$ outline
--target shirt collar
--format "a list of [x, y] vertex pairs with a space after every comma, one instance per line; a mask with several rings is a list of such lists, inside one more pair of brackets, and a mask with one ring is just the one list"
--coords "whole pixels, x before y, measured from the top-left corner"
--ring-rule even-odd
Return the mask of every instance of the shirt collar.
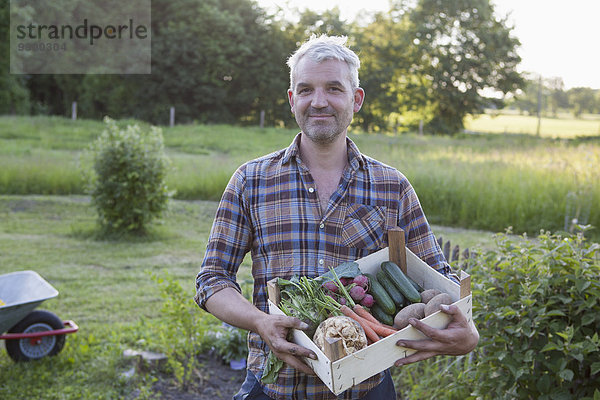
[[[348, 155], [349, 164], [353, 170], [359, 167], [364, 168], [365, 164], [364, 156], [360, 152], [357, 146], [349, 137], [346, 138]], [[282, 163], [285, 164], [290, 161], [291, 158], [297, 156], [299, 152], [299, 144], [302, 133], [303, 132], [299, 132], [294, 138], [291, 144], [286, 150], [282, 159]]]

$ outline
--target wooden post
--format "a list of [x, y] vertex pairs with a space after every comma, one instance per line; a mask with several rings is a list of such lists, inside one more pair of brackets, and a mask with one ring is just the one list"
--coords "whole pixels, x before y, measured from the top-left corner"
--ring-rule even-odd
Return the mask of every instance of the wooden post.
[[419, 135], [423, 135], [423, 121], [422, 118], [419, 122]]
[[460, 297], [461, 299], [471, 294], [471, 280], [470, 275], [465, 272], [466, 271], [461, 271], [460, 282]]
[[260, 128], [264, 128], [265, 111], [263, 110], [261, 110], [260, 113]]
[[537, 122], [536, 136], [540, 136], [541, 126], [541, 118], [542, 98], [542, 76], [540, 75], [539, 77], [538, 94], [537, 116], [538, 121]]
[[342, 358], [347, 354], [343, 346], [343, 342], [341, 338], [335, 338], [325, 337], [324, 347], [323, 351], [327, 358], [332, 362]]
[[277, 282], [277, 278], [275, 278], [267, 282], [267, 287], [268, 297], [275, 305], [279, 305], [280, 299], [281, 301], [279, 286], [278, 288]]
[[174, 107], [170, 107], [170, 127], [173, 127], [175, 122], [175, 109]]
[[389, 255], [389, 259], [400, 267], [400, 268], [406, 275], [407, 271], [406, 255], [405, 240], [405, 236], [404, 232], [401, 228], [398, 227], [388, 230]]
[[72, 120], [76, 120], [77, 118], [77, 102], [75, 101], [73, 102], [72, 103]]

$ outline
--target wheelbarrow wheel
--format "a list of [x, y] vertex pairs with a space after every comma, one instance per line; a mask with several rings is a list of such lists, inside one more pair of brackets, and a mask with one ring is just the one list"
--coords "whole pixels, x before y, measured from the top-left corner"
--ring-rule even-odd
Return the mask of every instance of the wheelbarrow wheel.
[[[65, 342], [65, 335], [58, 335], [44, 336], [32, 339], [28, 338], [7, 340], [5, 344], [8, 355], [15, 361], [30, 361], [57, 354], [62, 350]], [[64, 328], [62, 320], [57, 316], [49, 311], [41, 310], [35, 310], [30, 313], [22, 320], [10, 329], [8, 333], [30, 333], [54, 330]]]

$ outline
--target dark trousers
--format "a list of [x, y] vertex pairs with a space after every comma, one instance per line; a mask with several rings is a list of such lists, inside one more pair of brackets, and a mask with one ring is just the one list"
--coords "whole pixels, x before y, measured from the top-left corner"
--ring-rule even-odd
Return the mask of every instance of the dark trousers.
[[[233, 398], [233, 400], [273, 400], [262, 391], [262, 387], [260, 383], [253, 373], [247, 370], [247, 374], [244, 382], [240, 390]], [[377, 386], [369, 391], [361, 400], [396, 400], [396, 394], [392, 379], [389, 370], [386, 370], [384, 380]]]

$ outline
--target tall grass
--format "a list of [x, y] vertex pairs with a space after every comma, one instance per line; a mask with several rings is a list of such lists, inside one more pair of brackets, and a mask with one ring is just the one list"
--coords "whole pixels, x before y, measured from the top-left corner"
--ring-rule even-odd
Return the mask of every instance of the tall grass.
[[[461, 135], [454, 137], [421, 136], [410, 134], [395, 136], [361, 134], [357, 132], [350, 135], [364, 153], [396, 167], [407, 176], [415, 187], [430, 221], [437, 224], [500, 231], [512, 225], [514, 232], [536, 234], [541, 228], [555, 231], [565, 228], [565, 218], [574, 204], [583, 210], [578, 221], [598, 227], [594, 236], [600, 236], [600, 212], [594, 205], [600, 204], [600, 138], [574, 139], [537, 138], [530, 135]], [[41, 117], [30, 118], [0, 117], [0, 194], [63, 194], [84, 193], [77, 165], [78, 155], [103, 129], [102, 123], [91, 121], [71, 121], [66, 119]], [[176, 190], [176, 198], [218, 200], [233, 171], [245, 161], [288, 146], [297, 130], [245, 128], [222, 125], [188, 125], [164, 129], [165, 142], [174, 167], [167, 180], [170, 188]]]

